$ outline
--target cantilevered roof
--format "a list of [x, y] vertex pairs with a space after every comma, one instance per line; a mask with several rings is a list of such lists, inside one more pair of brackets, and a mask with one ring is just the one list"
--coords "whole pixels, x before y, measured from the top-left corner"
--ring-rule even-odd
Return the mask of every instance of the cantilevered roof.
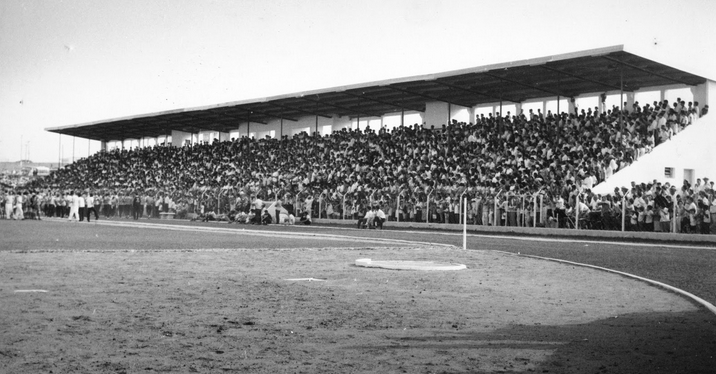
[[180, 109], [45, 129], [51, 132], [104, 141], [165, 135], [175, 130], [193, 133], [209, 130], [227, 132], [238, 129], [239, 123], [264, 124], [269, 120], [282, 118], [289, 121], [308, 115], [330, 118], [335, 115], [354, 117], [374, 117], [403, 110], [425, 112], [426, 102], [438, 101], [466, 107], [502, 101], [519, 103], [525, 100], [555, 96], [574, 97], [584, 93], [619, 90], [634, 91], [641, 88], [676, 84], [697, 85], [706, 82], [705, 78], [626, 52], [622, 45], [610, 47], [439, 73], [380, 81], [193, 108]]

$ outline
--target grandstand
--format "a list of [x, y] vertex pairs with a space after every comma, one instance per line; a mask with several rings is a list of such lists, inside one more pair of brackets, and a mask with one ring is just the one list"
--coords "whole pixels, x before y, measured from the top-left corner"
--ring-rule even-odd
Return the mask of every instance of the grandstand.
[[[106, 194], [126, 193], [170, 194], [192, 214], [200, 204], [219, 212], [249, 209], [250, 198], [282, 199], [317, 217], [354, 218], [375, 204], [383, 205], [391, 219], [447, 223], [468, 222], [482, 225], [541, 226], [578, 227], [581, 204], [604, 217], [588, 226], [601, 228], [628, 229], [631, 214], [640, 214], [642, 195], [655, 202], [681, 179], [689, 184], [678, 197], [674, 192], [667, 196], [672, 231], [677, 231], [680, 219], [689, 219], [688, 212], [678, 213], [677, 200], [688, 207], [687, 197], [697, 200], [703, 186], [699, 180], [714, 175], [709, 158], [698, 166], [650, 161], [657, 175], [603, 198], [592, 193], [594, 186], [627, 169], [639, 169], [639, 160], [655, 148], [679, 139], [678, 133], [699, 121], [716, 99], [714, 81], [629, 53], [619, 46], [448, 72], [157, 113], [48, 129], [59, 134], [102, 141], [102, 152], [56, 172], [44, 187], [104, 189]], [[459, 199], [466, 194], [471, 199], [468, 216], [462, 218]], [[711, 193], [703, 212], [713, 200], [713, 189], [705, 188]], [[168, 143], [176, 147], [144, 147]], [[642, 228], [639, 216], [634, 227]], [[692, 190], [696, 178], [700, 189]], [[670, 178], [658, 184], [650, 181]]]

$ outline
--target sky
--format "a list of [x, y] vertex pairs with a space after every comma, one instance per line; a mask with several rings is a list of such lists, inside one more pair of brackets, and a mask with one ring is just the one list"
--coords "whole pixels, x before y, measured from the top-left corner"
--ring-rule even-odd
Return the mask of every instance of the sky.
[[301, 1], [243, 0], [1, 0], [0, 5], [0, 161], [16, 161], [23, 157], [38, 162], [78, 159], [100, 150], [100, 143], [48, 132], [44, 129], [181, 108], [201, 106], [379, 80], [440, 72], [623, 44], [628, 51], [716, 81], [716, 0], [619, 0], [531, 0], [527, 1], [435, 0], [307, 0]]

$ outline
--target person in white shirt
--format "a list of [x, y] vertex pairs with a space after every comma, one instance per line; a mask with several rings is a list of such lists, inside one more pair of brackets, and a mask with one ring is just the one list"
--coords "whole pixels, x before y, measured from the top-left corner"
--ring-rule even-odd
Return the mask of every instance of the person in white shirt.
[[88, 197], [86, 199], [86, 207], [85, 211], [86, 213], [87, 221], [90, 222], [90, 214], [94, 212], [95, 220], [98, 220], [98, 216], [97, 212], [95, 208], [95, 201], [94, 194], [90, 193]]
[[261, 200], [260, 195], [257, 194], [252, 204], [253, 205], [254, 217], [254, 222], [251, 223], [254, 224], [261, 224], [261, 217], [263, 209], [263, 204], [264, 206], [263, 200]]
[[372, 209], [368, 209], [370, 210], [367, 210], [364, 218], [367, 228], [370, 229], [372, 228], [376, 217], [375, 211]]
[[13, 219], [18, 220], [16, 219], [24, 220], [23, 203], [24, 199], [22, 194], [18, 192], [15, 198], [15, 210]]
[[377, 227], [382, 230], [383, 226], [383, 224], [386, 220], [386, 216], [384, 212], [381, 208], [377, 208], [376, 212], [375, 213], [375, 217], [374, 221], [375, 221]]
[[70, 197], [70, 211], [68, 219], [68, 221], [72, 221], [74, 219], [75, 221], [79, 221], [79, 198], [75, 192], [71, 192]]
[[8, 191], [5, 196], [5, 218], [9, 220], [9, 219], [13, 218], [13, 202], [14, 198], [13, 194]]

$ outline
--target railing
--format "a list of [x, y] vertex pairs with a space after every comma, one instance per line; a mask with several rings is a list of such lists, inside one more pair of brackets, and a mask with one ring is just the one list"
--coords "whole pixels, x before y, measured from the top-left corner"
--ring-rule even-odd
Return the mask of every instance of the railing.
[[[493, 226], [515, 225], [521, 227], [530, 227], [547, 226], [548, 207], [544, 202], [545, 195], [542, 190], [529, 194], [518, 194], [501, 189], [494, 193], [491, 189], [477, 190], [466, 189], [456, 193], [438, 187], [426, 189], [427, 195], [422, 195], [420, 191], [403, 188], [393, 193], [374, 189], [368, 196], [334, 191], [322, 192], [318, 197], [318, 212], [311, 214], [326, 218], [329, 210], [327, 198], [333, 195], [333, 207], [342, 206], [340, 220], [352, 219], [351, 213], [359, 206], [371, 206], [375, 204], [377, 195], [389, 202], [391, 211], [385, 211], [391, 218], [394, 213], [396, 222], [415, 221], [429, 223], [433, 221], [432, 215], [441, 204], [446, 204], [446, 196], [453, 196], [455, 204], [450, 204], [449, 215], [447, 209], [444, 217], [440, 217], [438, 223], [450, 216], [454, 223]], [[620, 196], [612, 201], [612, 208], [599, 214], [600, 210], [593, 210], [587, 217], [581, 207], [582, 203], [593, 206], [594, 202], [586, 193], [577, 193], [565, 203], [574, 210], [569, 216], [569, 227], [579, 230], [599, 228], [624, 231], [630, 229], [629, 217], [633, 211], [627, 207], [627, 196]], [[246, 210], [246, 205], [237, 205], [239, 193], [245, 190], [245, 186], [238, 184], [232, 187], [221, 187], [197, 189], [186, 191], [158, 190], [156, 196], [163, 194], [176, 204], [182, 199], [187, 209], [191, 209], [192, 202], [196, 200], [195, 209], [203, 205], [205, 214], [213, 207], [218, 214], [226, 213], [226, 200], [233, 196], [236, 200], [228, 203], [234, 203], [237, 210]], [[307, 189], [302, 189], [296, 194], [280, 196], [279, 188], [269, 190], [264, 187], [263, 192], [268, 195], [273, 195], [275, 199], [285, 198], [296, 206], [297, 210], [314, 209], [303, 205]], [[681, 231], [678, 201], [672, 201], [669, 232], [677, 233]], [[411, 216], [422, 205], [422, 212], [426, 217]], [[504, 207], [507, 218], [503, 224], [501, 212]], [[249, 194], [255, 195], [256, 191], [252, 189]], [[574, 218], [574, 226], [570, 225]]]

